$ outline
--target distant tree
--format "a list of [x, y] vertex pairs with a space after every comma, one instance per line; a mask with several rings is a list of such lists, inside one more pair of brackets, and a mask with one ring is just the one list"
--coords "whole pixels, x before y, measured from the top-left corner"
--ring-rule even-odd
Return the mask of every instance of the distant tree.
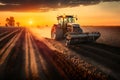
[[15, 22], [14, 17], [8, 17], [10, 18], [6, 18], [7, 25], [10, 26], [15, 26]]
[[8, 27], [8, 24], [5, 24], [6, 27]]
[[8, 26], [9, 22], [9, 18], [6, 18], [6, 22], [8, 22], [4, 25]]
[[20, 22], [16, 22], [17, 26], [19, 27], [20, 26]]

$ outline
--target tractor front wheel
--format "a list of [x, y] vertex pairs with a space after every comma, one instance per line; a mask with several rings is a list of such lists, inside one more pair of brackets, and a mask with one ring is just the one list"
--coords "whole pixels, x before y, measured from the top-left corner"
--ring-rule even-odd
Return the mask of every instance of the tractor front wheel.
[[70, 46], [70, 40], [67, 40], [66, 38], [65, 42], [65, 46], [68, 47]]

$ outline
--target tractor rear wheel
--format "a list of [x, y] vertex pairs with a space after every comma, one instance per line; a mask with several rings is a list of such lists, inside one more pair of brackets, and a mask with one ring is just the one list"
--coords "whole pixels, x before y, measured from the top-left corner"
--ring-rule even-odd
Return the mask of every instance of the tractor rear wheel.
[[52, 33], [51, 36], [52, 39], [58, 39], [56, 37], [56, 33]]
[[51, 38], [55, 40], [59, 40], [62, 39], [63, 35], [63, 33], [62, 29], [56, 29], [56, 32], [52, 32], [51, 34]]

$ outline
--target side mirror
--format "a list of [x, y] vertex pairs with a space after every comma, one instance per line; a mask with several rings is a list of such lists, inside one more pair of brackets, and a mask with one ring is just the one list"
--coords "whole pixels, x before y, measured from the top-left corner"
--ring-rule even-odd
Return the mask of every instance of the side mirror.
[[78, 20], [78, 18], [75, 19]]
[[58, 20], [59, 20], [58, 16], [57, 19]]

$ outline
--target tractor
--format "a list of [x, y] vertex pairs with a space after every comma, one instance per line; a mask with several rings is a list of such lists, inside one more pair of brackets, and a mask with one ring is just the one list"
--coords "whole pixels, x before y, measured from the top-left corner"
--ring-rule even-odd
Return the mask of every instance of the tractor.
[[72, 15], [59, 15], [61, 16], [57, 16], [58, 23], [53, 25], [51, 31], [51, 38], [55, 40], [59, 40], [63, 39], [65, 40], [65, 44], [66, 46], [71, 45], [77, 44], [85, 42], [95, 42], [100, 36], [101, 35], [100, 32], [83, 32], [83, 31], [79, 24], [75, 23], [77, 19], [77, 18]]

